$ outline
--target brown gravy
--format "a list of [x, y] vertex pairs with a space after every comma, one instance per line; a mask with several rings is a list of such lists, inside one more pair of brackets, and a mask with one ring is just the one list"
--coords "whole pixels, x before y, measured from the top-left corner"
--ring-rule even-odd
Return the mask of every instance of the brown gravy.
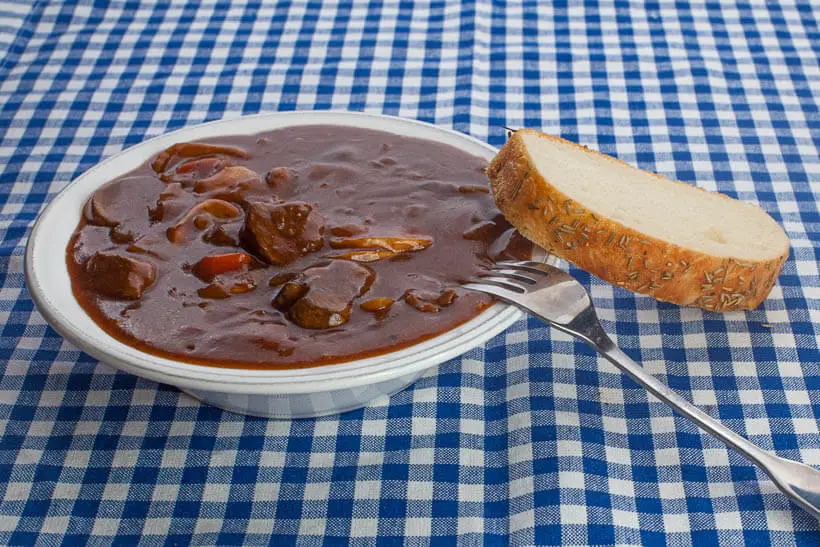
[[473, 318], [493, 302], [490, 296], [460, 288], [460, 284], [500, 258], [528, 258], [532, 247], [503, 219], [493, 202], [483, 170], [487, 162], [448, 146], [377, 131], [334, 126], [299, 126], [251, 136], [216, 137], [205, 144], [178, 145], [98, 190], [89, 202], [66, 252], [74, 295], [85, 310], [109, 335], [148, 353], [202, 365], [268, 369], [314, 366], [376, 355], [421, 342]]

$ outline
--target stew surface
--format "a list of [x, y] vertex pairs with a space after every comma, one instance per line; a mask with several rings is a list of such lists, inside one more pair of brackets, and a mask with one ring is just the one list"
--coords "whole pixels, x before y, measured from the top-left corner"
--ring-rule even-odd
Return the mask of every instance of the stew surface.
[[471, 319], [494, 302], [490, 296], [460, 288], [460, 284], [500, 258], [529, 258], [532, 248], [503, 218], [493, 203], [483, 171], [486, 161], [444, 145], [377, 131], [334, 126], [299, 126], [251, 136], [235, 136], [175, 145], [140, 167], [102, 187], [89, 200], [66, 253], [74, 294], [85, 311], [111, 336], [149, 353], [202, 365], [259, 368], [288, 368], [326, 364], [384, 353], [425, 340]]

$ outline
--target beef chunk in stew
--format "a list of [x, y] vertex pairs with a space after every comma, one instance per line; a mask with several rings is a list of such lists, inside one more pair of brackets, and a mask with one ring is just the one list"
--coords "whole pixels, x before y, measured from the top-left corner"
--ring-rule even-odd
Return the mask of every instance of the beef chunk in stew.
[[452, 304], [457, 297], [456, 289], [449, 288], [442, 290], [438, 293], [415, 289], [410, 289], [406, 291], [403, 297], [406, 303], [417, 309], [418, 311], [430, 313], [438, 313], [442, 307], [446, 307]]
[[287, 167], [277, 167], [269, 171], [266, 176], [266, 183], [273, 188], [280, 187], [285, 184], [286, 184], [292, 179], [292, 175], [290, 171]]
[[252, 250], [256, 251], [271, 265], [285, 265], [296, 260], [302, 256], [321, 249], [323, 245], [324, 220], [309, 203], [297, 201], [278, 203], [254, 201], [248, 203], [244, 236]]
[[118, 204], [121, 208], [126, 205], [131, 206], [118, 199], [125, 185], [107, 185], [96, 191], [86, 204], [84, 211], [84, 216], [90, 224], [98, 226], [111, 227], [117, 226], [125, 216], [125, 211], [118, 210]]
[[284, 284], [271, 304], [278, 309], [286, 311], [299, 299], [303, 297], [308, 292], [309, 288], [307, 284], [302, 280], [291, 280]]
[[85, 205], [83, 216], [89, 224], [111, 228], [110, 237], [114, 243], [127, 243], [132, 241], [148, 230], [150, 220], [146, 214], [150, 209], [145, 206], [138, 205], [142, 200], [145, 193], [162, 188], [161, 182], [145, 177], [132, 177], [117, 184], [105, 185], [95, 192]]
[[286, 310], [289, 318], [302, 327], [312, 329], [324, 329], [338, 326], [347, 322], [350, 317], [353, 300], [367, 292], [375, 278], [373, 271], [366, 267], [345, 260], [334, 260], [329, 265], [310, 267], [298, 278], [283, 285], [273, 303], [279, 309]]
[[101, 251], [93, 255], [86, 264], [86, 269], [91, 283], [96, 291], [109, 297], [118, 299], [135, 300], [140, 298], [145, 290], [153, 284], [156, 278], [156, 266], [149, 262], [110, 252]]

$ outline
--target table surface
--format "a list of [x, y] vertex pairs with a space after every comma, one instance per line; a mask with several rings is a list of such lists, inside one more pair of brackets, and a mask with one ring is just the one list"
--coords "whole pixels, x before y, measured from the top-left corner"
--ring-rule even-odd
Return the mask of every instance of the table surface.
[[752, 465], [672, 412], [582, 345], [532, 319], [520, 321], [499, 337], [424, 376], [413, 388], [346, 415], [290, 423], [245, 417], [206, 407], [173, 389], [112, 370], [77, 350], [47, 326], [26, 291], [23, 273], [24, 243], [37, 214], [56, 192], [100, 160], [154, 135], [203, 121], [278, 110], [350, 109], [399, 115], [451, 127], [500, 147], [506, 126], [539, 128], [617, 156], [632, 164], [760, 205], [785, 227], [792, 241], [791, 255], [769, 299], [758, 310], [723, 315], [669, 305], [630, 293], [573, 270], [590, 290], [605, 327], [624, 350], [673, 388], [760, 446], [820, 466], [820, 370], [817, 338], [820, 313], [818, 182], [820, 12], [805, 1], [716, 3], [622, 0], [611, 2], [304, 1], [251, 3], [203, 1], [182, 3], [120, 2], [1, 2], [0, 12], [0, 544], [75, 543], [222, 544], [282, 542], [382, 544], [390, 541], [426, 544], [429, 538], [470, 543], [554, 544], [820, 544], [819, 524], [793, 505]]

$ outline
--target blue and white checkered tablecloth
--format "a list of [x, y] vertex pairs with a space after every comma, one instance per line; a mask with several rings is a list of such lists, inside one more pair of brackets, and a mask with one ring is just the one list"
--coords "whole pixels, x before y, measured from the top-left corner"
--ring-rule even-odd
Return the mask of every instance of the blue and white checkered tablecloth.
[[413, 388], [346, 415], [290, 423], [245, 417], [206, 407], [175, 390], [103, 366], [60, 338], [34, 309], [23, 280], [23, 246], [37, 214], [56, 192], [100, 160], [149, 137], [202, 121], [277, 110], [346, 109], [389, 113], [454, 128], [499, 146], [506, 126], [532, 126], [600, 149], [641, 167], [759, 204], [784, 225], [793, 251], [770, 297], [758, 311], [721, 315], [655, 302], [574, 271], [590, 289], [605, 326], [629, 354], [669, 385], [754, 442], [784, 456], [820, 466], [820, 358], [819, 195], [820, 8], [809, 0], [710, 2], [617, 0], [613, 2], [380, 1], [113, 2], [0, 2], [0, 516], [0, 544], [233, 544], [289, 543], [318, 544], [524, 544], [819, 545], [819, 524], [792, 504], [751, 464], [670, 411], [582, 345], [532, 319], [520, 321], [502, 335], [422, 378]]

